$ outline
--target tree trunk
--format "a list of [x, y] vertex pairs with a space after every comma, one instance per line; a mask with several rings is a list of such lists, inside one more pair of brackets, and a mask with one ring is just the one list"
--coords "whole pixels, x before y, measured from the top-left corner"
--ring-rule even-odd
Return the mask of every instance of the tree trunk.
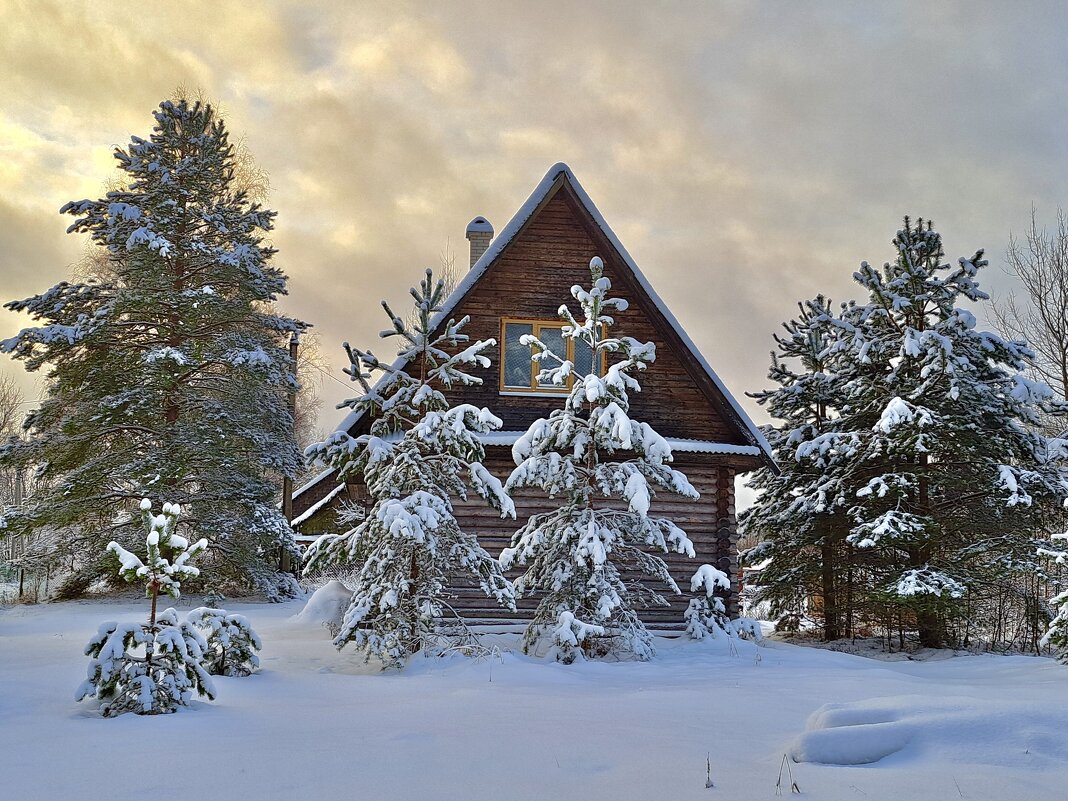
[[838, 603], [836, 581], [836, 563], [833, 543], [826, 537], [822, 546], [822, 584], [824, 641], [830, 641], [837, 640], [840, 636]]
[[916, 611], [917, 629], [921, 646], [927, 648], [943, 648], [943, 629], [941, 616], [937, 612], [930, 610]]

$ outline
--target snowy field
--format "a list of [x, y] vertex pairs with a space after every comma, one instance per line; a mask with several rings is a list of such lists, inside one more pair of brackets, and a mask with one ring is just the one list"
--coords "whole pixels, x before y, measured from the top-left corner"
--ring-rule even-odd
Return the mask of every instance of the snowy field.
[[[887, 662], [783, 644], [737, 642], [735, 654], [724, 639], [699, 643], [659, 640], [656, 662], [558, 666], [506, 650], [498, 660], [417, 659], [405, 673], [380, 674], [349, 654], [334, 651], [324, 630], [291, 620], [303, 604], [229, 606], [249, 617], [264, 639], [263, 670], [251, 678], [216, 678], [218, 698], [168, 716], [101, 718], [91, 704], [71, 700], [88, 664], [81, 648], [103, 620], [140, 618], [145, 604], [125, 600], [0, 609], [0, 800], [9, 801], [188, 799], [365, 799], [499, 801], [562, 799], [772, 799], [783, 753], [805, 759], [792, 770], [805, 799], [969, 799], [1054, 801], [1068, 798], [1068, 670], [1045, 658], [973, 656], [921, 662]], [[705, 789], [705, 759], [711, 752], [713, 789]], [[514, 636], [495, 637], [502, 650], [514, 647]]]

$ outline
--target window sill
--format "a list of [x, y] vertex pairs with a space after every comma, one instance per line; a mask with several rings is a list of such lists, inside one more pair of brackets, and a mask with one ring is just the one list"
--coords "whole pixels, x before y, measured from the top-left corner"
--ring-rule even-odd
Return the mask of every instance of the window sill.
[[499, 391], [499, 396], [524, 397], [549, 397], [553, 398], [567, 397], [570, 393], [569, 389], [564, 388], [557, 390], [533, 390], [511, 389], [503, 389]]

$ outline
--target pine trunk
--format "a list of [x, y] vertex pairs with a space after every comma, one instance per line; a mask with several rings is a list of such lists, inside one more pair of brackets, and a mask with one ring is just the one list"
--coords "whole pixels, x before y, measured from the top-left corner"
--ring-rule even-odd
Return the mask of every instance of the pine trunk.
[[837, 567], [833, 543], [827, 538], [822, 545], [822, 584], [824, 641], [838, 640], [840, 636], [838, 603], [836, 581], [836, 573]]

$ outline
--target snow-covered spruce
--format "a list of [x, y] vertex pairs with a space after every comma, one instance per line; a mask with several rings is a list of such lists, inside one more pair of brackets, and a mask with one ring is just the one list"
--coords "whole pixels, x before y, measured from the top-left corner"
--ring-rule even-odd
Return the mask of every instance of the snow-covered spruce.
[[819, 615], [823, 639], [836, 640], [847, 631], [841, 566], [850, 560], [846, 539], [850, 526], [845, 513], [853, 504], [857, 487], [845, 480], [844, 464], [849, 455], [838, 449], [827, 449], [821, 461], [796, 458], [798, 447], [834, 429], [848, 376], [831, 369], [840, 333], [830, 301], [822, 296], [798, 304], [799, 316], [783, 324], [784, 332], [775, 336], [776, 347], [767, 376], [778, 386], [753, 396], [779, 424], [763, 429], [775, 454], [778, 469], [762, 468], [749, 477], [749, 486], [758, 492], [761, 500], [742, 513], [739, 524], [748, 537], [759, 537], [759, 545], [742, 554], [744, 565], [760, 565], [756, 601], [767, 601], [780, 628], [793, 628], [798, 620], [810, 612], [810, 599], [820, 597]]
[[[583, 656], [611, 656], [647, 659], [654, 655], [651, 637], [637, 615], [636, 606], [667, 605], [664, 598], [641, 581], [624, 581], [620, 570], [635, 570], [680, 592], [662, 559], [649, 551], [673, 551], [694, 556], [693, 546], [686, 534], [669, 519], [648, 516], [655, 488], [694, 499], [700, 496], [682, 473], [669, 467], [673, 456], [667, 442], [647, 424], [630, 420], [628, 392], [641, 391], [634, 375], [656, 359], [654, 345], [625, 337], [608, 337], [612, 310], [625, 310], [626, 300], [608, 297], [611, 282], [604, 276], [601, 258], [591, 260], [592, 289], [571, 288], [581, 308], [581, 323], [565, 305], [560, 307], [563, 337], [584, 341], [593, 355], [591, 369], [584, 373], [530, 334], [523, 338], [541, 368], [539, 382], [572, 387], [563, 407], [534, 422], [512, 448], [516, 466], [506, 485], [509, 491], [533, 486], [562, 501], [558, 509], [530, 517], [500, 557], [503, 567], [528, 566], [516, 583], [518, 593], [544, 593], [524, 639], [524, 649], [531, 653], [547, 640], [557, 660], [569, 663]], [[611, 361], [602, 375], [602, 361]]]
[[147, 532], [145, 560], [112, 542], [107, 548], [120, 562], [120, 575], [128, 582], [145, 582], [151, 608], [148, 624], [105, 622], [86, 646], [85, 652], [91, 659], [86, 679], [76, 691], [76, 701], [91, 696], [99, 700], [104, 716], [113, 716], [128, 712], [139, 714], [158, 714], [176, 711], [178, 706], [187, 705], [195, 693], [214, 699], [214, 688], [203, 663], [207, 643], [195, 627], [179, 619], [176, 611], [170, 607], [157, 615], [157, 599], [161, 592], [177, 600], [182, 579], [197, 577], [199, 570], [188, 562], [207, 548], [206, 539], [191, 544], [173, 531], [181, 510], [178, 505], [165, 504], [160, 515], [153, 515], [148, 499], [141, 503], [142, 515]]
[[[1040, 646], [1051, 648], [1057, 655], [1061, 662], [1068, 665], [1068, 591], [1063, 591], [1048, 601], [1053, 615], [1040, 641]], [[1068, 540], [1068, 533], [1053, 534], [1051, 542], [1039, 548], [1039, 556], [1053, 559], [1056, 564], [1062, 567], [1068, 563], [1068, 550], [1064, 547]]]
[[[306, 558], [305, 575], [351, 563], [353, 594], [335, 642], [338, 649], [351, 642], [388, 666], [399, 667], [431, 639], [439, 639], [439, 621], [454, 617], [453, 625], [464, 625], [448, 604], [454, 582], [474, 580], [485, 594], [507, 609], [515, 610], [514, 591], [498, 564], [455, 520], [451, 497], [466, 498], [471, 490], [505, 516], [515, 517], [514, 505], [499, 481], [483, 466], [484, 450], [477, 435], [500, 428], [502, 422], [487, 410], [466, 403], [452, 408], [441, 390], [482, 381], [465, 370], [471, 367], [489, 367], [490, 361], [481, 353], [496, 344], [493, 339], [470, 344], [462, 330], [468, 318], [432, 325], [445, 297], [445, 285], [428, 270], [418, 289], [411, 289], [416, 309], [406, 322], [382, 302], [393, 328], [381, 334], [402, 339], [398, 361], [391, 367], [370, 353], [345, 346], [351, 365], [346, 372], [362, 385], [365, 394], [344, 404], [373, 418], [369, 433], [353, 438], [343, 431], [307, 449], [307, 457], [338, 469], [338, 480], [361, 479], [374, 501], [363, 519], [348, 533], [324, 535], [311, 546]], [[385, 374], [372, 386], [368, 381], [376, 371]]]
[[208, 607], [198, 607], [187, 614], [186, 621], [200, 632], [205, 641], [202, 664], [209, 674], [236, 677], [249, 676], [259, 668], [260, 662], [255, 652], [262, 649], [262, 641], [243, 615], [229, 613], [225, 610]]
[[717, 632], [729, 630], [730, 621], [721, 598], [717, 596], [717, 590], [730, 591], [730, 580], [727, 574], [708, 564], [702, 564], [691, 579], [691, 592], [702, 594], [691, 599], [684, 614], [687, 636], [698, 641], [708, 636], [716, 637]]
[[[129, 548], [137, 546], [137, 524], [110, 525], [130, 503], [162, 491], [189, 511], [181, 525], [191, 539], [210, 534], [215, 545], [210, 558], [215, 579], [238, 592], [257, 591], [274, 600], [293, 593], [296, 581], [277, 570], [280, 549], [297, 554], [290, 527], [276, 506], [280, 474], [295, 475], [301, 466], [286, 395], [293, 386], [286, 341], [305, 324], [274, 312], [270, 304], [286, 292], [286, 275], [271, 261], [275, 251], [264, 240], [273, 226], [274, 212], [262, 209], [242, 188], [234, 150], [222, 120], [210, 105], [167, 101], [156, 110], [153, 134], [116, 151], [122, 186], [99, 199], [68, 202], [61, 211], [75, 218], [68, 231], [88, 234], [96, 252], [91, 280], [60, 284], [39, 295], [7, 304], [7, 308], [28, 313], [36, 324], [0, 344], [0, 349], [23, 361], [27, 369], [48, 372], [48, 396], [26, 421], [27, 438], [0, 448], [0, 464], [38, 472], [38, 492], [7, 524], [13, 533], [74, 525], [83, 531], [70, 555], [76, 568], [59, 589], [60, 595], [75, 596], [109, 571], [105, 560], [84, 558], [112, 538]], [[109, 534], [92, 541], [92, 531]]]
[[[894, 240], [898, 258], [878, 269], [864, 262], [854, 278], [868, 294], [868, 303], [847, 303], [837, 315], [815, 309], [816, 355], [803, 382], [790, 379], [768, 396], [773, 413], [787, 421], [776, 437], [785, 469], [781, 481], [764, 474], [757, 486], [765, 491], [761, 508], [745, 521], [780, 538], [781, 545], [755, 555], [783, 562], [760, 578], [782, 584], [783, 593], [798, 585], [820, 588], [841, 607], [843, 581], [848, 574], [850, 606], [843, 616], [848, 623], [861, 609], [885, 619], [913, 620], [921, 645], [938, 648], [947, 638], [962, 642], [979, 620], [963, 619], [967, 609], [995, 608], [1005, 587], [1029, 581], [1043, 570], [1036, 539], [1068, 491], [1068, 479], [1060, 442], [1041, 435], [1043, 416], [1068, 411], [1047, 386], [1026, 378], [1034, 357], [1028, 346], [977, 329], [975, 316], [960, 305], [988, 300], [975, 279], [984, 265], [981, 251], [955, 265], [945, 264], [941, 238], [927, 222], [906, 220]], [[811, 550], [801, 571], [791, 571], [790, 528], [801, 520], [798, 541], [813, 549], [831, 548], [817, 557]], [[812, 570], [816, 568], [830, 574], [831, 584]]]

